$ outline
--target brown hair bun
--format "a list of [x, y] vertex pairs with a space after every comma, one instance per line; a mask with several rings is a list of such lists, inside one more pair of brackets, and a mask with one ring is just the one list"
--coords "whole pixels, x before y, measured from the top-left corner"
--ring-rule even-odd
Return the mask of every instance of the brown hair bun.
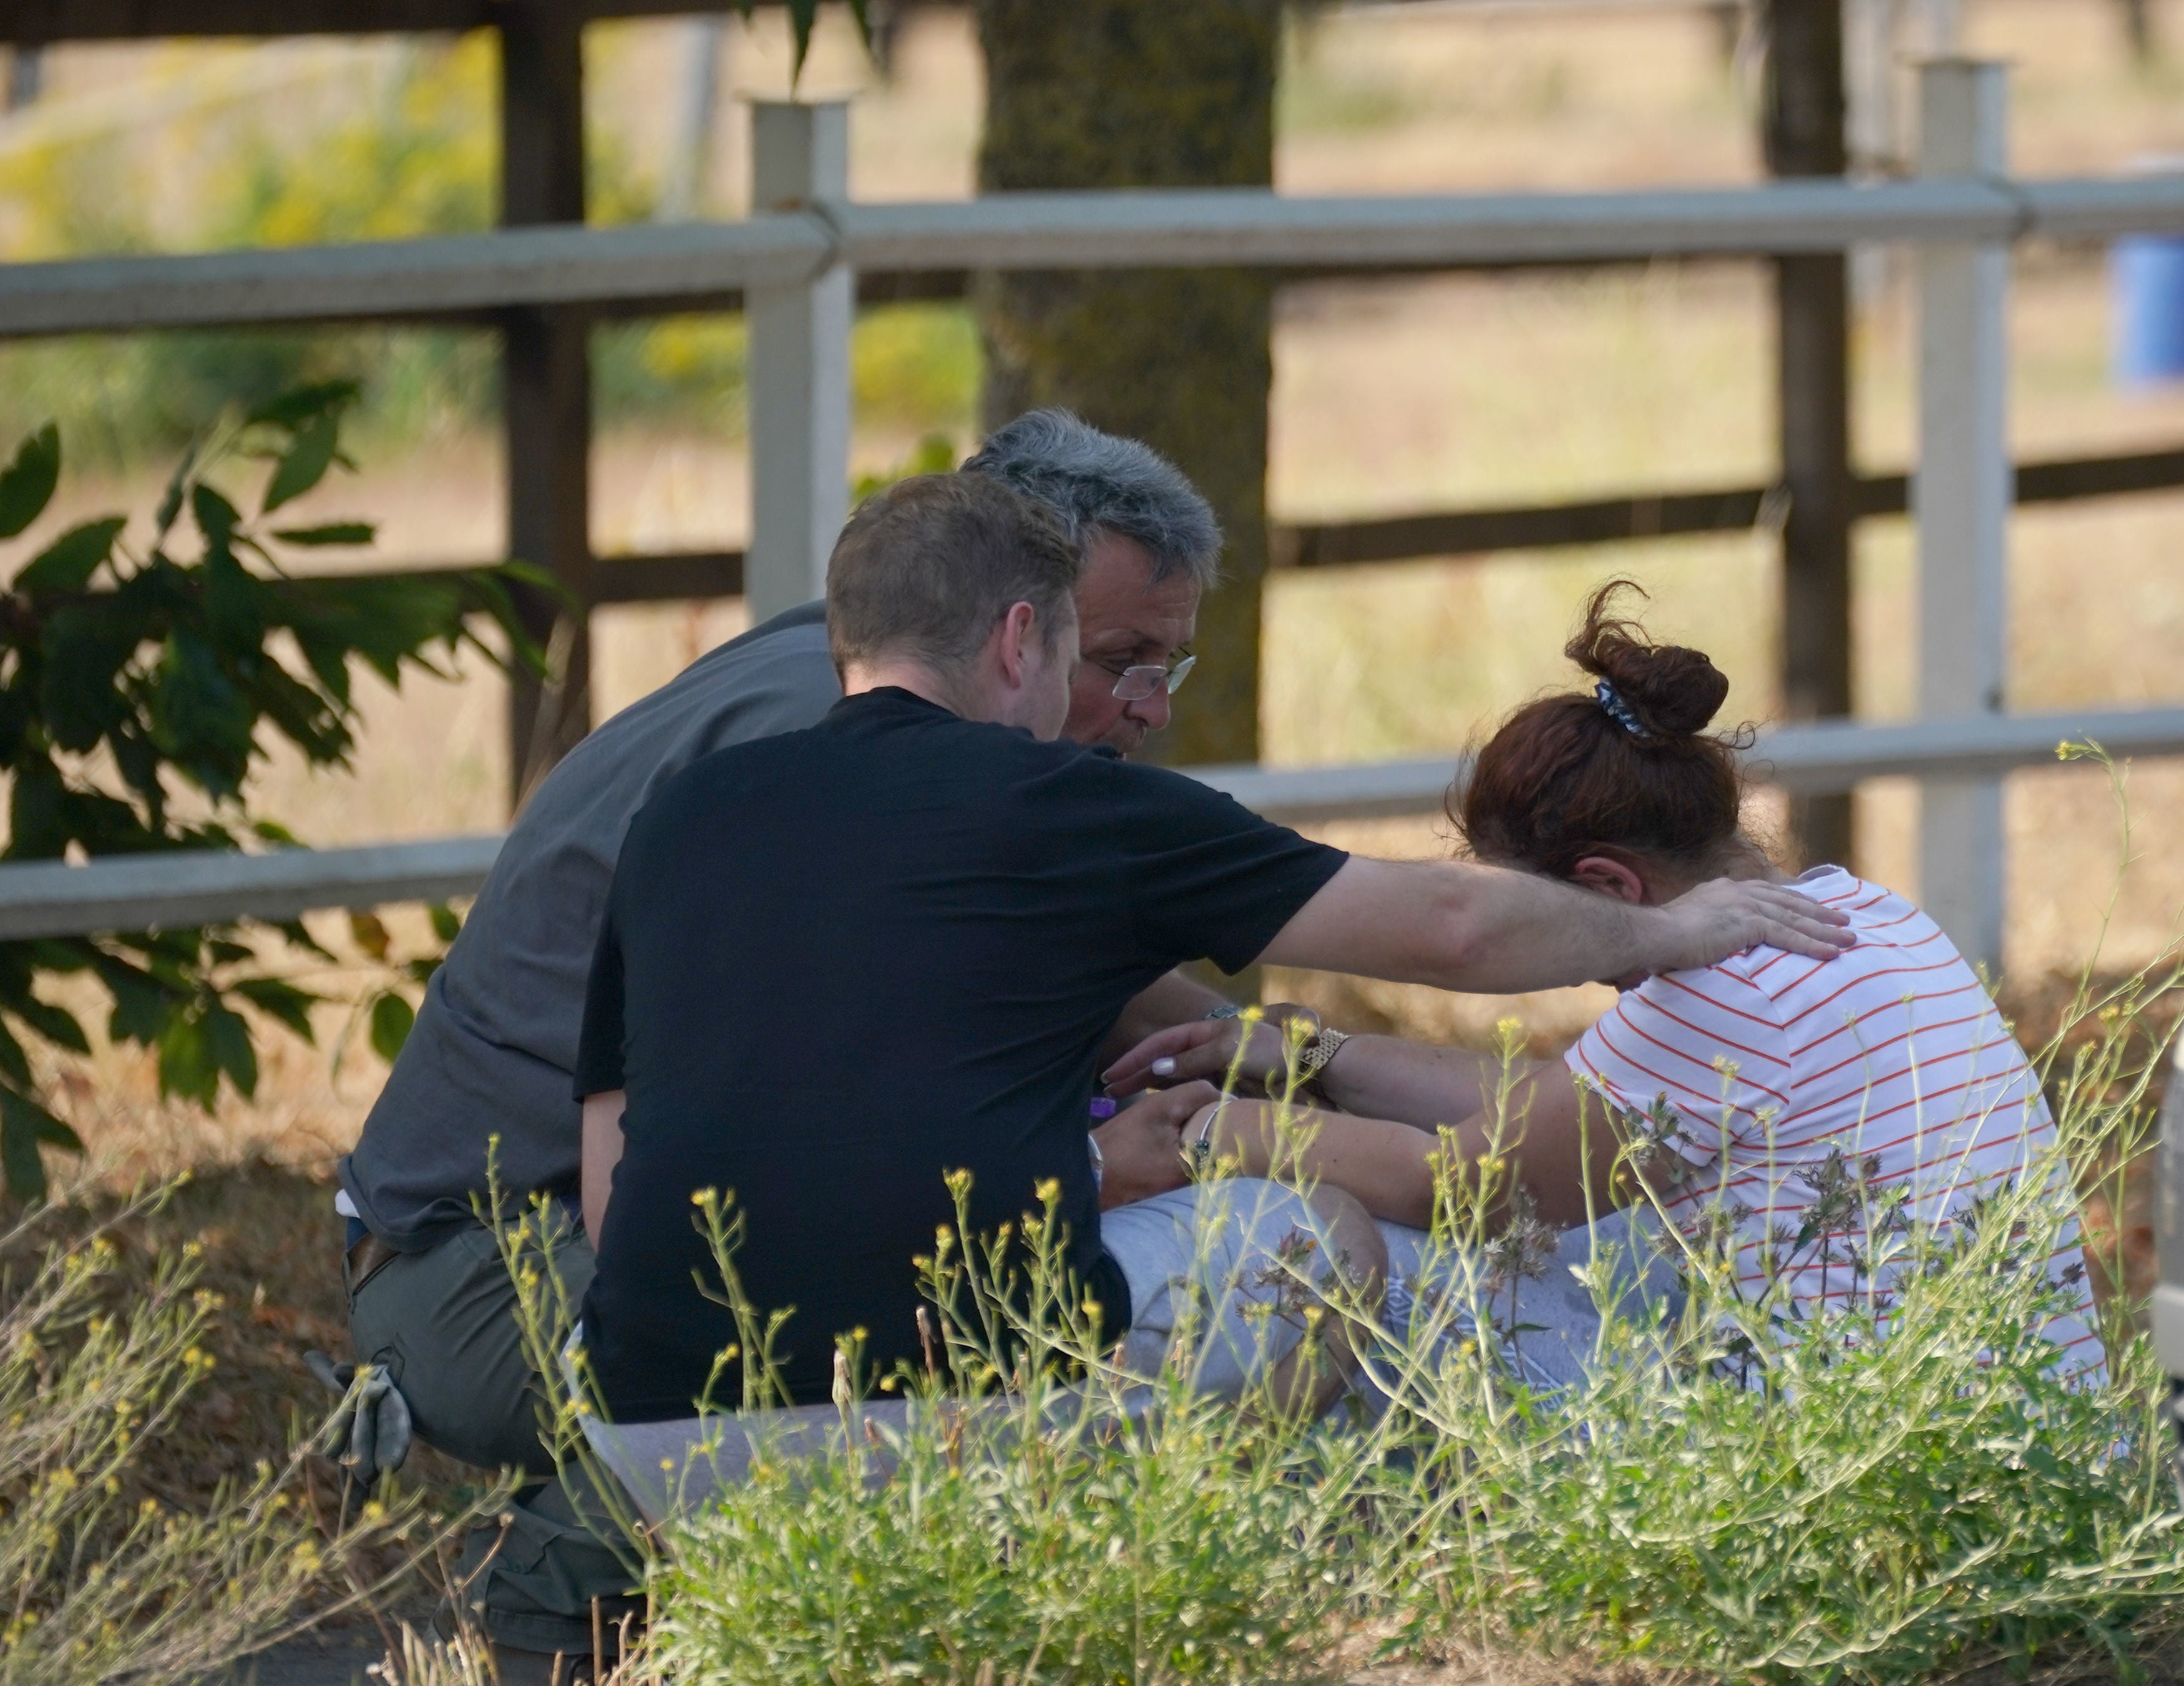
[[1707, 867], [1739, 834], [1743, 782], [1737, 754], [1748, 737], [1704, 731], [1727, 697], [1728, 680], [1703, 654], [1686, 648], [1656, 646], [1634, 623], [1611, 612], [1618, 593], [1639, 588], [1616, 579], [1591, 594], [1580, 634], [1566, 648], [1569, 659], [1613, 690], [1557, 693], [1538, 698], [1518, 709], [1479, 751], [1468, 779], [1451, 794], [1450, 814], [1475, 856], [1568, 878], [1583, 859], [1606, 846], [1695, 868]]
[[1626, 590], [1645, 598], [1643, 589], [1628, 579], [1615, 579], [1600, 587], [1588, 601], [1581, 629], [1565, 648], [1565, 654], [1582, 670], [1607, 682], [1646, 729], [1646, 735], [1657, 738], [1687, 737], [1703, 731], [1726, 700], [1730, 682], [1704, 653], [1684, 647], [1657, 645], [1634, 621], [1610, 613], [1613, 599]]

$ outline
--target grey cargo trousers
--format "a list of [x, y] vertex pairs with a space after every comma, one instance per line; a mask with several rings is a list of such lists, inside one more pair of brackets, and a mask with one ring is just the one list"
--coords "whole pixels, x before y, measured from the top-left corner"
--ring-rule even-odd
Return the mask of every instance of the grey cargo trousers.
[[[510, 1508], [509, 1525], [477, 1528], [465, 1544], [456, 1579], [462, 1598], [491, 1641], [522, 1649], [588, 1657], [593, 1650], [593, 1600], [600, 1600], [601, 1627], [611, 1648], [619, 1621], [643, 1608], [624, 1562], [586, 1523], [588, 1516], [612, 1537], [603, 1506], [565, 1487], [539, 1435], [539, 1394], [519, 1334], [515, 1289], [493, 1233], [481, 1222], [422, 1252], [400, 1255], [378, 1269], [349, 1294], [352, 1340], [359, 1360], [384, 1366], [410, 1405], [419, 1437], [448, 1456], [488, 1469], [515, 1468], [531, 1478]], [[580, 1303], [595, 1265], [588, 1240], [572, 1228], [555, 1238], [552, 1260], [573, 1303]]]

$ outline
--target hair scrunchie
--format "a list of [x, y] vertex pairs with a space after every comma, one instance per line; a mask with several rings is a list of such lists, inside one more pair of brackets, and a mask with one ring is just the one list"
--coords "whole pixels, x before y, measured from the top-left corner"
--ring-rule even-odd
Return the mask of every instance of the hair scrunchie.
[[1596, 686], [1595, 697], [1602, 710], [1634, 738], [1648, 736], [1647, 727], [1607, 679], [1601, 677]]

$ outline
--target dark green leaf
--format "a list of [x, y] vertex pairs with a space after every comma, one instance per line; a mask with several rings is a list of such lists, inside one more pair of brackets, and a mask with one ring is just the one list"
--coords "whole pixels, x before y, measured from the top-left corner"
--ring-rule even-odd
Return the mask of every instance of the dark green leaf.
[[4, 1171], [6, 1192], [12, 1198], [28, 1205], [43, 1200], [48, 1185], [40, 1149], [42, 1117], [50, 1116], [27, 1099], [8, 1089], [0, 1088], [0, 1170]]
[[[794, 42], [792, 92], [805, 64], [819, 10], [819, 0], [788, 0], [785, 8], [790, 21]], [[850, 11], [868, 47], [871, 42], [869, 0], [849, 0]], [[749, 6], [746, 0], [738, 8], [749, 17]]]
[[10, 794], [10, 834], [8, 855], [10, 860], [51, 860], [61, 858], [70, 840], [65, 787], [50, 762], [41, 760], [17, 770]]
[[36, 939], [28, 946], [31, 965], [41, 971], [61, 973], [81, 971], [92, 965], [94, 951], [89, 943], [80, 939]]
[[235, 506], [214, 487], [201, 481], [191, 488], [191, 501], [193, 517], [209, 545], [223, 551], [230, 546], [242, 517]]
[[179, 1095], [209, 1107], [216, 1099], [220, 1072], [200, 1020], [179, 1012], [168, 1019], [158, 1039], [158, 1072], [162, 1096]]
[[61, 459], [58, 427], [51, 422], [24, 439], [8, 466], [0, 472], [0, 538], [13, 537], [25, 529], [45, 509], [57, 485]]
[[114, 516], [86, 523], [67, 531], [29, 563], [16, 575], [12, 588], [29, 595], [80, 593], [86, 587], [92, 574], [110, 557], [114, 542], [126, 524], [126, 517]]
[[47, 1041], [73, 1052], [87, 1054], [91, 1049], [81, 1026], [73, 1015], [63, 1009], [28, 994], [20, 994], [6, 1001], [5, 1006], [16, 1018]]
[[149, 701], [154, 741], [181, 772], [215, 798], [236, 795], [247, 772], [253, 746], [254, 711], [221, 668], [212, 650], [193, 634], [178, 631], [169, 640]]
[[58, 610], [47, 620], [42, 643], [43, 671], [38, 699], [52, 741], [62, 749], [81, 753], [92, 748], [104, 734], [124, 721], [131, 711], [128, 699], [116, 687], [116, 676], [135, 653], [139, 642], [136, 627], [117, 615], [112, 603], [80, 603]]
[[460, 933], [463, 921], [446, 904], [431, 904], [426, 910], [435, 937], [443, 943], [452, 943]]
[[179, 514], [197, 459], [198, 444], [193, 441], [185, 452], [164, 491], [155, 515], [155, 547], [164, 539]]
[[204, 560], [206, 622], [216, 648], [231, 659], [247, 659], [259, 655], [267, 631], [260, 587], [224, 544], [209, 549]]
[[403, 971], [412, 981], [421, 985], [427, 983], [444, 962], [444, 955], [432, 955], [410, 960], [404, 964]]
[[320, 415], [306, 422], [297, 430], [293, 442], [277, 465], [267, 487], [261, 509], [265, 515], [313, 488], [321, 480], [333, 459], [337, 441], [337, 423], [331, 415]]
[[235, 986], [235, 991], [260, 1011], [276, 1020], [308, 1043], [315, 1043], [315, 1032], [310, 1016], [310, 1008], [320, 999], [279, 978], [253, 978], [242, 981]]
[[337, 961], [339, 957], [316, 940], [300, 920], [279, 922], [275, 927], [290, 943], [327, 961]]
[[415, 1014], [407, 1000], [392, 992], [382, 993], [372, 1004], [370, 1016], [370, 1042], [375, 1052], [391, 1064], [400, 1053], [414, 1024]]
[[81, 1138], [69, 1125], [41, 1110], [33, 1127], [42, 1143], [80, 1154], [85, 1150]]
[[27, 1089], [33, 1086], [28, 1060], [20, 1043], [11, 1032], [0, 1027], [0, 1076], [21, 1088]]
[[271, 536], [276, 539], [292, 545], [315, 547], [370, 545], [376, 538], [376, 527], [372, 523], [353, 521], [332, 523], [309, 528], [276, 530]]
[[[248, 689], [248, 698], [269, 723], [298, 746], [314, 766], [344, 764], [354, 739], [339, 713], [317, 689], [296, 679], [278, 661], [269, 659], [259, 664]], [[285, 832], [270, 838], [288, 846], [300, 846], [296, 837]]]
[[217, 1000], [206, 1003], [202, 1022], [206, 1047], [216, 1071], [225, 1072], [238, 1093], [247, 1099], [254, 1096], [259, 1074], [256, 1058], [248, 1024], [240, 1015]]
[[161, 759], [156, 746], [137, 733], [125, 729], [113, 732], [109, 740], [118, 767], [127, 784], [145, 799], [151, 825], [156, 829], [164, 826], [165, 793], [159, 777]]
[[[25, 684], [0, 687], [0, 767], [14, 764], [24, 753], [33, 720]], [[15, 677], [22, 678], [22, 669], [19, 665]]]
[[169, 991], [145, 971], [111, 955], [105, 955], [97, 963], [100, 976], [114, 1003], [108, 1030], [114, 1041], [131, 1041], [148, 1047], [159, 1045], [170, 1019], [175, 1016], [175, 1002]]
[[315, 419], [340, 411], [360, 397], [361, 384], [351, 378], [301, 386], [278, 395], [259, 405], [247, 417], [247, 423], [296, 429]]
[[292, 615], [290, 625], [311, 671], [329, 699], [345, 710], [351, 697], [345, 644], [340, 637], [317, 627], [299, 623]]
[[465, 570], [461, 577], [471, 582], [486, 581], [530, 588], [552, 598], [559, 606], [570, 609], [577, 606], [578, 600], [566, 582], [548, 570], [521, 560], [510, 560], [485, 570]]

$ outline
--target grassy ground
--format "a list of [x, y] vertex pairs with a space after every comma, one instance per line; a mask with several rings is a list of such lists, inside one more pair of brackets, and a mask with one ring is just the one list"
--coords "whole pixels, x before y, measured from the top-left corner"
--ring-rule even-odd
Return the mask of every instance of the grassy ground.
[[[125, 1303], [159, 1257], [194, 1240], [203, 1250], [203, 1286], [220, 1299], [227, 1314], [210, 1327], [204, 1345], [213, 1366], [164, 1434], [160, 1456], [141, 1472], [142, 1490], [167, 1505], [187, 1508], [203, 1504], [221, 1484], [247, 1478], [255, 1461], [322, 1418], [332, 1401], [304, 1366], [304, 1355], [313, 1349], [346, 1357], [348, 1310], [337, 1270], [327, 1268], [331, 1255], [324, 1188], [309, 1173], [258, 1161], [210, 1169], [194, 1177], [164, 1209], [128, 1221], [114, 1234], [119, 1251], [118, 1304]], [[421, 1446], [413, 1475], [454, 1493], [468, 1480], [459, 1466]], [[101, 1196], [80, 1207], [84, 1221], [103, 1216], [112, 1200]]]

